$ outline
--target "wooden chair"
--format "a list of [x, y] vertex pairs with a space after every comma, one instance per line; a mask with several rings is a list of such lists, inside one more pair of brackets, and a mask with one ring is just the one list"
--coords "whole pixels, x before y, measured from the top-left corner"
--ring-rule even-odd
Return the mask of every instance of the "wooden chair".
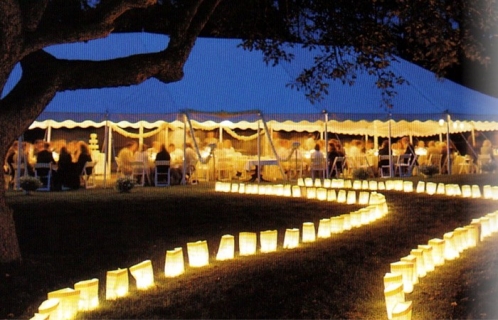
[[[170, 165], [170, 161], [165, 160], [155, 161], [154, 184], [157, 187], [170, 186], [171, 170]], [[167, 166], [167, 170], [163, 170], [166, 168]]]
[[35, 177], [37, 177], [42, 182], [42, 186], [36, 190], [41, 191], [50, 191], [51, 189], [52, 167], [51, 163], [37, 163], [34, 165]]
[[94, 188], [96, 187], [95, 178], [95, 172], [94, 174], [95, 168], [95, 164], [97, 163], [93, 162], [90, 161], [85, 163], [85, 165], [82, 170], [81, 175], [81, 180], [83, 181], [85, 189], [89, 189]]

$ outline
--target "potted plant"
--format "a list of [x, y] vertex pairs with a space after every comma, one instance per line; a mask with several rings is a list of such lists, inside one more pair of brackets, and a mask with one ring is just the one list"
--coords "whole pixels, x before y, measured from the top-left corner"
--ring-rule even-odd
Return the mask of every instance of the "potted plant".
[[438, 166], [434, 165], [420, 165], [418, 169], [421, 174], [425, 177], [433, 177], [431, 176], [439, 172], [439, 170]]
[[368, 179], [369, 175], [369, 173], [367, 169], [363, 168], [356, 168], [358, 169], [354, 169], [352, 173], [352, 177], [355, 179], [361, 180], [365, 180]]
[[38, 178], [30, 176], [24, 176], [20, 178], [20, 187], [24, 190], [25, 194], [29, 195], [33, 191], [35, 191], [42, 186], [42, 183]]
[[122, 193], [127, 192], [129, 192], [135, 185], [135, 181], [133, 178], [129, 177], [121, 177], [116, 180], [115, 189]]

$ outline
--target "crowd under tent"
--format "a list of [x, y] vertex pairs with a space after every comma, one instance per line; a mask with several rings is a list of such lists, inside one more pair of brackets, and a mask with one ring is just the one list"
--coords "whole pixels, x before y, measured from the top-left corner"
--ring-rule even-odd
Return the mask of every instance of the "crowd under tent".
[[[402, 59], [392, 63], [392, 70], [406, 79], [409, 84], [398, 86], [392, 109], [387, 110], [381, 106], [382, 97], [373, 77], [359, 73], [355, 85], [347, 86], [338, 81], [330, 82], [329, 95], [314, 104], [306, 99], [304, 93], [286, 86], [306, 67], [310, 65], [316, 52], [296, 46], [290, 49], [296, 58], [290, 62], [281, 62], [275, 66], [265, 65], [261, 52], [244, 50], [237, 46], [242, 42], [238, 39], [198, 38], [185, 67], [185, 76], [180, 82], [165, 84], [153, 78], [135, 86], [59, 92], [30, 128], [46, 129], [49, 140], [53, 129], [83, 127], [106, 128], [105, 144], [110, 145], [113, 132], [142, 141], [145, 137], [155, 135], [165, 142], [174, 139], [173, 135], [184, 135], [193, 130], [219, 130], [229, 134], [235, 139], [259, 140], [260, 134], [245, 137], [237, 131], [265, 132], [268, 150], [274, 151], [271, 141], [272, 132], [328, 132], [376, 137], [427, 136], [464, 132], [497, 130], [498, 126], [498, 99], [479, 93], [448, 80], [439, 80], [432, 73]], [[58, 58], [102, 60], [142, 53], [155, 52], [164, 49], [169, 40], [168, 36], [148, 33], [123, 33], [81, 43], [55, 45], [44, 49]], [[18, 65], [13, 72], [4, 91], [4, 95], [13, 87], [19, 78], [22, 71]], [[109, 163], [112, 156], [109, 152], [106, 158]], [[440, 118], [447, 122], [441, 125]]]

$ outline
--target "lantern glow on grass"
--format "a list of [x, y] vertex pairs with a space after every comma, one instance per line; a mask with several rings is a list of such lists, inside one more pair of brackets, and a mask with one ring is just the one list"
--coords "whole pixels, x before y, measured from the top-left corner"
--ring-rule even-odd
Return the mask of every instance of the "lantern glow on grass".
[[307, 187], [306, 190], [306, 195], [307, 199], [316, 199], [316, 188], [314, 187]]
[[106, 280], [106, 300], [114, 300], [118, 298], [126, 296], [129, 290], [128, 269], [116, 269], [118, 270], [107, 271]]
[[180, 246], [172, 250], [167, 250], [165, 258], [165, 268], [164, 272], [166, 277], [176, 277], [184, 273], [184, 263], [183, 250]]
[[472, 191], [470, 185], [463, 185], [461, 189], [462, 189], [462, 197], [468, 198], [472, 197]]
[[234, 258], [234, 236], [232, 235], [223, 235], [221, 238], [219, 247], [216, 259], [220, 261], [232, 259]]
[[136, 288], [139, 290], [145, 290], [149, 288], [154, 285], [154, 278], [152, 265], [151, 260], [146, 260], [130, 267], [129, 270], [136, 282]]
[[209, 253], [208, 248], [207, 241], [203, 240], [204, 241], [191, 242], [187, 243], [187, 250], [190, 267], [201, 267], [209, 265]]
[[242, 256], [252, 255], [256, 253], [257, 241], [257, 234], [252, 232], [240, 232], [239, 235], [239, 254]]
[[80, 291], [69, 288], [66, 288], [50, 292], [49, 291], [47, 298], [50, 299], [59, 299], [59, 306], [57, 309], [59, 319], [71, 319], [77, 314], [78, 310], [79, 303]]
[[261, 231], [260, 234], [260, 243], [261, 247], [260, 250], [262, 253], [275, 252], [277, 249], [277, 243], [278, 235], [277, 230], [269, 230], [265, 231]]
[[96, 309], [99, 305], [98, 295], [99, 283], [98, 279], [94, 278], [89, 280], [82, 281], [75, 283], [74, 288], [80, 291], [79, 306], [79, 311], [88, 311]]
[[297, 248], [299, 245], [299, 229], [295, 228], [291, 228], [293, 229], [286, 229], [284, 237], [284, 241], [283, 246], [284, 249], [288, 249]]
[[410, 251], [410, 255], [414, 256], [416, 259], [417, 269], [417, 274], [419, 278], [422, 278], [426, 276], [425, 262], [424, 260], [423, 249], [413, 249]]

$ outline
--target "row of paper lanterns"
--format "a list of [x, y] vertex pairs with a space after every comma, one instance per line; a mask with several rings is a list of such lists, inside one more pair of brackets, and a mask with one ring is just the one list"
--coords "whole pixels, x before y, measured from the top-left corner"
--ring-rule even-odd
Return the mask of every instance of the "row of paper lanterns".
[[405, 293], [409, 293], [413, 292], [414, 285], [419, 284], [419, 278], [425, 277], [428, 272], [434, 271], [435, 267], [444, 265], [445, 261], [450, 261], [460, 257], [460, 253], [469, 248], [473, 248], [481, 241], [492, 234], [498, 231], [498, 210], [478, 219], [473, 219], [469, 225], [459, 227], [452, 231], [444, 234], [442, 239], [437, 238], [429, 240], [427, 244], [419, 245], [416, 249], [412, 249], [409, 254], [398, 261], [390, 264], [390, 273], [386, 273], [384, 277], [384, 293], [388, 319], [410, 319], [412, 310], [412, 301], [405, 301]]
[[[297, 228], [286, 229], [282, 248], [289, 249], [298, 247], [300, 242], [304, 243], [313, 242], [320, 238], [328, 238], [333, 234], [338, 234], [370, 223], [382, 217], [388, 213], [385, 197], [379, 193], [361, 193], [368, 206], [357, 211], [330, 218], [320, 219], [317, 231], [313, 222], [303, 222], [302, 231]], [[98, 295], [99, 279], [92, 279], [75, 283], [74, 288], [66, 288], [48, 293], [47, 298], [39, 307], [32, 319], [40, 320], [45, 319], [71, 319], [80, 311], [88, 311], [96, 309], [99, 305]], [[106, 275], [106, 300], [114, 300], [126, 296], [129, 292], [129, 273], [134, 277], [137, 290], [146, 290], [154, 285], [154, 276], [151, 260], [146, 260], [129, 268], [108, 271]], [[176, 277], [184, 273], [185, 267], [183, 248], [179, 247], [166, 251], [164, 273], [165, 277]], [[207, 241], [187, 242], [187, 254], [190, 267], [201, 267], [209, 265], [209, 253]], [[239, 232], [239, 256], [245, 256], [257, 254], [257, 233], [251, 232]], [[220, 261], [233, 259], [235, 255], [235, 239], [233, 235], [222, 235], [216, 259]], [[260, 253], [276, 252], [278, 235], [277, 230], [266, 230], [259, 233]], [[340, 190], [337, 198], [351, 199], [356, 197], [356, 192], [350, 190], [347, 195]], [[299, 188], [300, 192], [311, 199], [311, 194], [316, 193], [317, 188]], [[240, 186], [236, 187], [230, 186], [230, 191], [239, 190]], [[221, 189], [217, 182], [217, 191], [226, 190], [224, 185]], [[328, 190], [327, 195], [333, 194], [329, 191], [335, 190]]]
[[[301, 197], [299, 190], [303, 187], [309, 188], [326, 189], [342, 189], [365, 190], [375, 191], [380, 190], [425, 193], [432, 195], [436, 195], [459, 196], [469, 198], [480, 198], [498, 200], [498, 186], [484, 185], [482, 194], [479, 185], [468, 185], [448, 184], [431, 182], [419, 181], [414, 189], [414, 181], [394, 180], [379, 181], [371, 180], [326, 179], [322, 180], [318, 179], [314, 180], [308, 177], [299, 179], [297, 185], [283, 184], [272, 185], [235, 183], [225, 182], [216, 182], [215, 191], [233, 192], [249, 194], [261, 194], [294, 197]], [[320, 195], [318, 200], [325, 200], [326, 196]]]

